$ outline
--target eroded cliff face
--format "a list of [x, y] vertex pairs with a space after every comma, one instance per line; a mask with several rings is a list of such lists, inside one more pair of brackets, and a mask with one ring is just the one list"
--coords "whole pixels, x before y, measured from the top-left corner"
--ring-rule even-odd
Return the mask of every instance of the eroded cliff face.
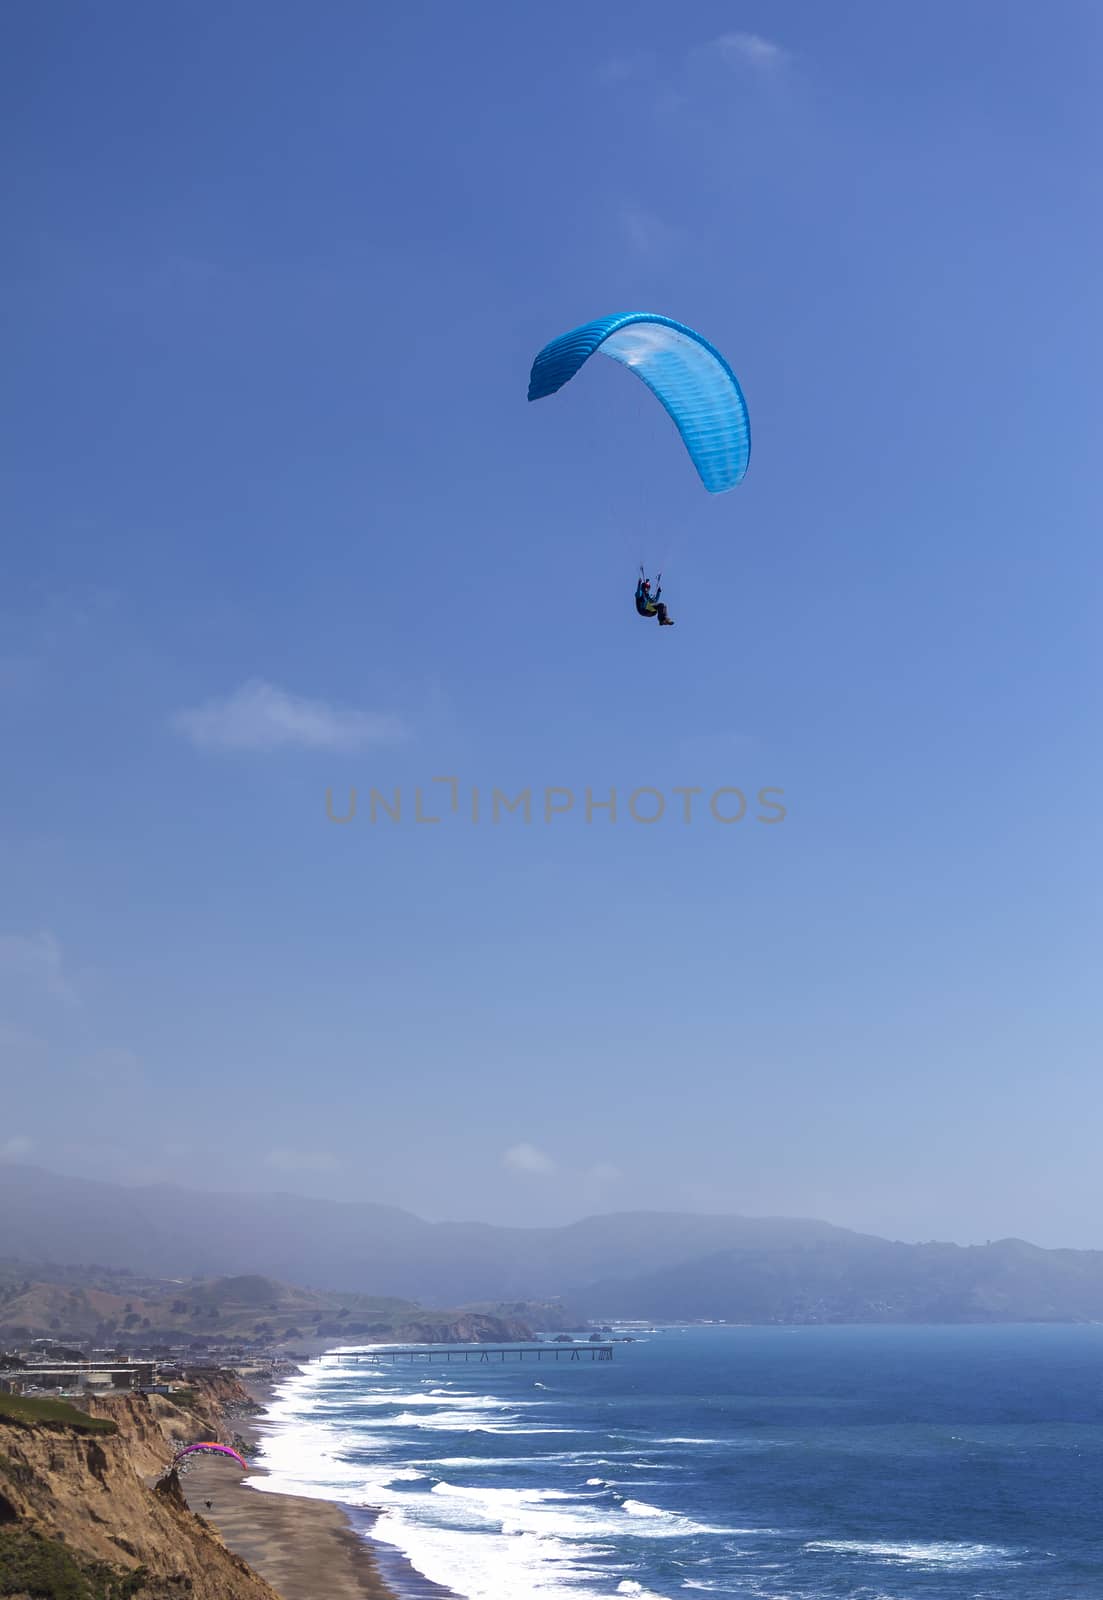
[[[92, 1403], [92, 1414], [115, 1421], [118, 1433], [87, 1435], [62, 1425], [12, 1422], [0, 1417], [0, 1532], [30, 1533], [61, 1541], [72, 1555], [128, 1570], [145, 1569], [148, 1579], [134, 1592], [143, 1600], [279, 1600], [275, 1590], [226, 1548], [212, 1528], [187, 1508], [174, 1473], [164, 1478], [176, 1443], [200, 1436], [217, 1437], [221, 1422], [214, 1396], [204, 1384], [197, 1395], [197, 1413], [189, 1417], [158, 1396], [105, 1397]], [[231, 1390], [240, 1390], [232, 1380], [221, 1380]]]

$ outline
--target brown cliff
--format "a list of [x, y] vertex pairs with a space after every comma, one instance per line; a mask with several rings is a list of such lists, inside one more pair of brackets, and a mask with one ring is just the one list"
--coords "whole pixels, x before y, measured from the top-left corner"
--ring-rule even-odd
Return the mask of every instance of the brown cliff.
[[[57, 1568], [73, 1561], [85, 1573], [93, 1563], [101, 1564], [86, 1589], [72, 1587], [44, 1592], [133, 1595], [140, 1600], [279, 1600], [278, 1593], [226, 1547], [211, 1527], [188, 1509], [170, 1466], [175, 1443], [217, 1433], [222, 1424], [215, 1392], [198, 1389], [196, 1409], [186, 1414], [161, 1397], [136, 1395], [107, 1397], [89, 1403], [89, 1415], [115, 1425], [115, 1432], [94, 1432], [77, 1423], [0, 1414], [0, 1594], [20, 1594], [12, 1585], [31, 1561]], [[224, 1379], [219, 1386], [247, 1403], [248, 1397], [232, 1379]]]

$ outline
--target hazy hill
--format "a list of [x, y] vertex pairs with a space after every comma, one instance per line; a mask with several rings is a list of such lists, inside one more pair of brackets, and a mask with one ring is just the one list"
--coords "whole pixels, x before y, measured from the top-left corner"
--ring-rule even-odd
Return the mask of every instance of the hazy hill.
[[725, 1251], [653, 1273], [595, 1283], [575, 1297], [592, 1312], [607, 1316], [633, 1316], [664, 1320], [680, 1318], [756, 1322], [955, 1322], [1103, 1320], [1103, 1252], [1044, 1250], [1013, 1238], [984, 1246], [962, 1247], [951, 1244], [900, 1244], [854, 1235], [847, 1242], [830, 1241], [806, 1247]]
[[117, 1293], [74, 1283], [74, 1268], [65, 1283], [50, 1281], [49, 1268], [38, 1268], [32, 1280], [0, 1279], [0, 1340], [11, 1342], [42, 1336], [87, 1338], [100, 1345], [262, 1338], [266, 1340], [357, 1339], [416, 1341], [433, 1339], [485, 1341], [528, 1336], [530, 1330], [523, 1318], [488, 1311], [431, 1311], [407, 1301], [391, 1298], [305, 1291], [254, 1274], [187, 1284], [167, 1283], [138, 1294]]
[[55, 1176], [35, 1167], [0, 1165], [0, 1256], [113, 1268], [187, 1278], [256, 1273], [321, 1289], [360, 1289], [433, 1304], [544, 1298], [608, 1277], [653, 1271], [720, 1250], [754, 1243], [769, 1246], [855, 1236], [821, 1222], [639, 1213], [601, 1216], [558, 1229], [516, 1229], [477, 1223], [428, 1223], [400, 1209], [364, 1203], [337, 1203], [282, 1194], [226, 1196], [167, 1186], [132, 1188]]
[[[112, 1276], [120, 1268], [160, 1278], [235, 1277], [241, 1326], [295, 1313], [291, 1302], [270, 1314], [263, 1279], [309, 1284], [322, 1323], [338, 1309], [364, 1322], [370, 1313], [355, 1306], [358, 1292], [424, 1304], [468, 1305], [563, 1299], [576, 1311], [595, 1317], [706, 1318], [759, 1322], [1103, 1320], [1103, 1251], [1044, 1250], [1014, 1239], [979, 1247], [895, 1243], [814, 1221], [638, 1213], [599, 1216], [562, 1228], [518, 1229], [479, 1224], [431, 1224], [397, 1208], [311, 1200], [284, 1194], [220, 1196], [164, 1186], [132, 1189], [53, 1176], [37, 1168], [0, 1166], [0, 1256], [97, 1267], [96, 1288], [125, 1297], [130, 1291]], [[48, 1274], [55, 1286], [66, 1275], [61, 1271]]]

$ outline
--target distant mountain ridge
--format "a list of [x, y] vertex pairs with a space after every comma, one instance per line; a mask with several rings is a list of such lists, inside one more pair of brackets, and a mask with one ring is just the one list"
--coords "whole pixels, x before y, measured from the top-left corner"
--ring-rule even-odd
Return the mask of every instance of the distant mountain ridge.
[[1043, 1249], [1013, 1238], [966, 1248], [951, 1244], [902, 1244], [854, 1234], [845, 1248], [834, 1244], [778, 1250], [731, 1250], [625, 1280], [612, 1279], [590, 1285], [581, 1298], [603, 1309], [602, 1315], [671, 1319], [673, 1307], [681, 1318], [750, 1323], [884, 1323], [1068, 1322], [1103, 1321], [1103, 1252]]
[[574, 1312], [595, 1317], [645, 1317], [652, 1320], [707, 1319], [754, 1322], [1103, 1320], [1103, 1251], [1045, 1250], [1015, 1239], [981, 1246], [897, 1243], [814, 1220], [638, 1212], [596, 1216], [564, 1227], [521, 1229], [478, 1223], [430, 1223], [398, 1208], [367, 1203], [323, 1201], [285, 1194], [221, 1195], [162, 1185], [134, 1188], [55, 1176], [37, 1167], [0, 1165], [0, 1257], [109, 1268], [187, 1279], [255, 1274], [319, 1291], [389, 1296], [429, 1306], [564, 1300]]
[[164, 1185], [129, 1188], [91, 1180], [60, 1177], [29, 1165], [0, 1165], [0, 1255], [35, 1261], [122, 1267], [159, 1276], [210, 1277], [255, 1273], [321, 1290], [360, 1291], [434, 1304], [547, 1298], [610, 1277], [657, 1270], [730, 1247], [857, 1236], [817, 1221], [639, 1213], [605, 1214], [559, 1228], [510, 1228], [481, 1223], [429, 1223], [398, 1208], [363, 1202], [335, 1202], [283, 1194], [217, 1194]]

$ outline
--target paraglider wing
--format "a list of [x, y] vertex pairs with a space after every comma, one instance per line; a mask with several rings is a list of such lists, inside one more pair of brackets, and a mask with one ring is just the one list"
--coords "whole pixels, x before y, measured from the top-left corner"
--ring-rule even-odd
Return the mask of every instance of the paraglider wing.
[[574, 376], [592, 355], [599, 352], [630, 368], [655, 394], [673, 420], [706, 490], [718, 494], [734, 487], [745, 477], [750, 457], [750, 423], [745, 399], [736, 376], [719, 352], [695, 331], [662, 315], [625, 313], [589, 322], [551, 341], [537, 356], [531, 369], [528, 398], [531, 402], [555, 393]]
[[173, 1462], [178, 1462], [188, 1455], [195, 1452], [205, 1452], [226, 1454], [236, 1460], [245, 1472], [249, 1470], [247, 1464], [239, 1454], [231, 1448], [216, 1442], [201, 1442], [188, 1445], [176, 1452]]

